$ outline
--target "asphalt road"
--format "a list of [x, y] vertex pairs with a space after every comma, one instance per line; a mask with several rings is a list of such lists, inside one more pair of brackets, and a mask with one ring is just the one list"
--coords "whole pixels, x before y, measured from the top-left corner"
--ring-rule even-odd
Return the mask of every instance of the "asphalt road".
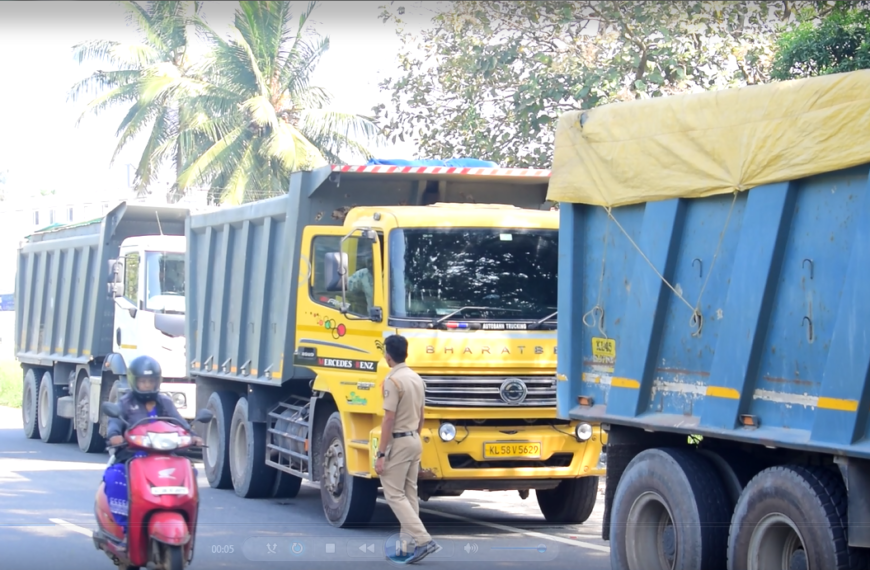
[[[104, 553], [96, 550], [90, 537], [95, 526], [93, 514], [94, 497], [108, 455], [83, 455], [74, 444], [50, 445], [24, 438], [19, 411], [0, 407], [0, 569], [111, 570], [115, 567]], [[305, 484], [296, 498], [287, 500], [254, 500], [238, 498], [232, 491], [210, 489], [199, 464], [201, 493], [200, 520], [192, 569], [282, 569], [286, 568], [367, 570], [395, 566], [383, 556], [384, 545], [393, 539], [400, 529], [388, 506], [380, 499], [372, 524], [365, 529], [337, 529], [325, 523], [317, 487]], [[421, 505], [424, 524], [444, 549], [415, 566], [437, 569], [478, 570], [484, 564], [525, 570], [535, 565], [545, 569], [602, 570], [609, 568], [609, 543], [600, 540], [603, 486], [597, 508], [588, 522], [578, 526], [548, 526], [540, 514], [533, 493], [525, 502], [514, 492], [468, 492], [457, 498], [435, 498]]]

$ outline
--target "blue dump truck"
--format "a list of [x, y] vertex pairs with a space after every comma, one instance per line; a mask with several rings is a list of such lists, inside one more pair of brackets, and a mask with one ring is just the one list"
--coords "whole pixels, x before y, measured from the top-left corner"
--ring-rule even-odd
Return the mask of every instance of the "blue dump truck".
[[547, 198], [560, 203], [557, 396], [560, 418], [601, 424], [608, 435], [603, 539], [609, 540], [613, 570], [866, 569], [870, 535], [870, 299], [870, 70], [731, 90], [621, 103], [562, 115], [557, 130], [553, 170]]

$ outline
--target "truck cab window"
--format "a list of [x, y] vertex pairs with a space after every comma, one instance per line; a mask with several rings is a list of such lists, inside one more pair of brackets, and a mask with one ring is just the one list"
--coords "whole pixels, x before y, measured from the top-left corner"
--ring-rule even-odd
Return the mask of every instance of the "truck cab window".
[[184, 254], [171, 252], [146, 252], [146, 281], [145, 285], [146, 309], [161, 312], [183, 314], [185, 310]]
[[124, 297], [134, 304], [138, 306], [138, 282], [139, 256], [138, 252], [126, 255], [125, 260], [124, 293]]
[[367, 315], [374, 301], [373, 249], [369, 243], [360, 241], [357, 237], [350, 237], [342, 243], [339, 236], [321, 236], [313, 239], [312, 252], [313, 257], [314, 277], [310, 292], [312, 299], [321, 304], [338, 308], [341, 301], [343, 278], [350, 312], [359, 315]]

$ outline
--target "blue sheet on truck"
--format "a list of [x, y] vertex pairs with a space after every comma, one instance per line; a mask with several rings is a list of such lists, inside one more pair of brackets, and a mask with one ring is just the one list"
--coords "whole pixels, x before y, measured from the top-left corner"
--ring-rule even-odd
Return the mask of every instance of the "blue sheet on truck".
[[439, 160], [434, 159], [418, 160], [392, 159], [371, 159], [367, 162], [367, 166], [378, 165], [424, 167], [440, 166], [445, 167], [472, 168], [499, 168], [500, 166], [495, 162], [469, 158], [455, 158], [457, 159]]

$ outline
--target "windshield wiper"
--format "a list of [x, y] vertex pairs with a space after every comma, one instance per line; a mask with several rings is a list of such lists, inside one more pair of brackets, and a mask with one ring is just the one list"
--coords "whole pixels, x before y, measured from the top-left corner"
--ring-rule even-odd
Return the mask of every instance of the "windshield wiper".
[[534, 323], [533, 324], [530, 328], [532, 330], [536, 329], [545, 322], [551, 319], [556, 316], [557, 316], [558, 312], [559, 311], [556, 311], [551, 314], [546, 316], [539, 320]]
[[520, 312], [520, 309], [513, 309], [490, 307], [465, 306], [455, 310], [441, 318], [433, 322], [434, 325], [439, 325], [450, 318], [459, 313], [463, 311], [468, 309], [485, 310], [492, 310], [507, 311]]

